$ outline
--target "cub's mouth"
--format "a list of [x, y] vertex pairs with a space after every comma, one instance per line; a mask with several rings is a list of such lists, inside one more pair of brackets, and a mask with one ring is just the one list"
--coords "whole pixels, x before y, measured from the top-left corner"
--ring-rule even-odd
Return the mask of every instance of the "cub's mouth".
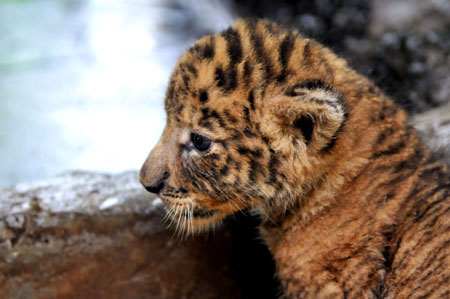
[[197, 207], [192, 204], [186, 203], [181, 204], [179, 203], [173, 203], [173, 199], [165, 199], [164, 197], [160, 196], [167, 213], [174, 215], [172, 216], [177, 216], [180, 214], [184, 214], [188, 216], [186, 217], [192, 218], [196, 218], [205, 219], [210, 218], [219, 213], [219, 209], [206, 209], [202, 207]]
[[218, 211], [219, 210], [210, 210], [198, 209], [194, 209], [193, 213], [193, 217], [196, 218], [200, 218], [204, 219], [209, 218], [215, 215]]
[[160, 196], [162, 202], [166, 213], [164, 220], [170, 227], [174, 228], [176, 232], [182, 236], [185, 235], [190, 235], [210, 230], [212, 227], [213, 229], [217, 226], [220, 226], [222, 218], [224, 217], [219, 209], [209, 209], [199, 206], [194, 202], [186, 201], [180, 202], [171, 198], [170, 199]]

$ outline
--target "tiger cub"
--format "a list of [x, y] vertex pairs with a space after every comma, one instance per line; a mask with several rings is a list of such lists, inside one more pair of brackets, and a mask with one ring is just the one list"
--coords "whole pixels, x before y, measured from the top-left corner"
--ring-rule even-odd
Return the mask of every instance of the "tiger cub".
[[406, 123], [407, 115], [366, 78], [353, 71], [346, 62], [318, 43], [268, 21], [237, 20], [232, 27], [219, 34], [207, 36], [194, 43], [179, 59], [171, 76], [165, 99], [167, 123], [160, 141], [151, 152], [140, 172], [140, 180], [148, 191], [158, 194], [167, 208], [168, 216], [182, 232], [191, 234], [215, 227], [227, 216], [245, 209], [251, 209], [261, 216], [260, 232], [275, 260], [284, 295], [289, 298], [415, 298], [421, 297], [450, 298], [450, 182], [447, 167], [435, 159], [420, 140], [415, 130]]

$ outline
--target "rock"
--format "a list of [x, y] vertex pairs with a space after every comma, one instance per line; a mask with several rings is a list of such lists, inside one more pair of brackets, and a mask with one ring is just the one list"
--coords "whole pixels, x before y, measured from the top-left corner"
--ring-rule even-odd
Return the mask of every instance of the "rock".
[[372, 20], [368, 29], [368, 40], [371, 45], [366, 57], [360, 57], [366, 61], [366, 73], [370, 76], [394, 98], [404, 108], [410, 112], [415, 114], [431, 108], [446, 104], [450, 101], [450, 61], [449, 57], [450, 45], [450, 2], [446, 0], [427, 1], [413, 0], [401, 0], [397, 1], [381, 0], [374, 0], [372, 7]]
[[235, 298], [240, 296], [231, 259], [232, 254], [231, 229], [226, 229], [214, 237], [203, 237], [186, 240], [174, 237], [174, 232], [167, 229], [162, 220], [163, 212], [157, 200], [144, 191], [138, 182], [136, 172], [110, 175], [76, 172], [71, 172], [47, 181], [18, 185], [0, 192], [0, 298]]
[[413, 116], [410, 120], [411, 124], [421, 133], [422, 138], [432, 151], [440, 155], [443, 160], [450, 166], [450, 101], [447, 104], [420, 114]]

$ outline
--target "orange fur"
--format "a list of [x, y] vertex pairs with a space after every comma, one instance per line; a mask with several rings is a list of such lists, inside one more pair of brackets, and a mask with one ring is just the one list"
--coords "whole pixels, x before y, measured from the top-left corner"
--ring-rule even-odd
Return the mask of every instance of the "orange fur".
[[165, 101], [167, 124], [161, 139], [143, 166], [140, 179], [149, 191], [157, 192], [168, 208], [169, 216], [182, 232], [193, 233], [215, 226], [226, 216], [250, 208], [261, 216], [261, 235], [274, 256], [286, 298], [363, 298], [450, 297], [450, 227], [449, 178], [446, 166], [433, 158], [412, 128], [408, 127], [406, 114], [367, 79], [349, 68], [344, 61], [316, 42], [267, 21], [252, 21], [238, 20], [231, 28], [221, 33], [200, 39], [179, 60], [171, 77]]

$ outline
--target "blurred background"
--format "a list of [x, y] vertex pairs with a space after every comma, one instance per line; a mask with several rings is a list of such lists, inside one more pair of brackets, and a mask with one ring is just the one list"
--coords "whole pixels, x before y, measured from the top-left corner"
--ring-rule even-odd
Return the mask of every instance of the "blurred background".
[[450, 1], [446, 0], [314, 0], [308, 1], [218, 0], [0, 0], [0, 188], [20, 182], [45, 179], [68, 170], [88, 170], [106, 172], [117, 172], [139, 168], [162, 132], [165, 116], [162, 105], [168, 77], [177, 57], [198, 37], [224, 29], [237, 17], [265, 17], [300, 29], [303, 34], [315, 38], [349, 60], [352, 66], [375, 81], [403, 107], [413, 115], [449, 103], [450, 92]]

